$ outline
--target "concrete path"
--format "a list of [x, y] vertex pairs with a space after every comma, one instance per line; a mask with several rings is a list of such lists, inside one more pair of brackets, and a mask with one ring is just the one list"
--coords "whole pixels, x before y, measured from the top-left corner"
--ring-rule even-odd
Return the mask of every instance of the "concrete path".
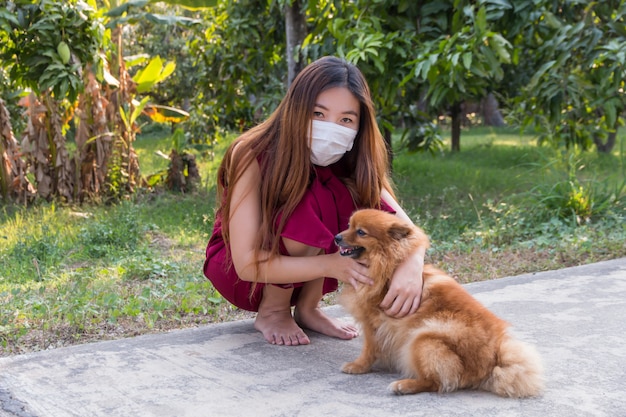
[[[120, 340], [96, 343], [0, 359], [0, 417], [21, 417], [202, 416], [333, 416], [522, 416], [526, 417], [581, 416], [626, 417], [626, 258], [591, 265], [470, 284], [466, 286], [480, 301], [512, 324], [520, 338], [536, 345], [543, 358], [546, 371], [547, 389], [543, 397], [523, 400], [505, 399], [483, 392], [465, 391], [442, 395], [428, 394], [401, 397], [390, 394], [385, 388], [397, 376], [383, 371], [359, 376], [342, 374], [339, 369], [342, 364], [355, 358], [360, 351], [361, 339], [342, 341], [311, 333], [312, 345], [296, 347], [271, 346], [254, 330], [252, 321], [248, 320]], [[349, 317], [338, 307], [329, 307], [328, 313], [349, 321]]]

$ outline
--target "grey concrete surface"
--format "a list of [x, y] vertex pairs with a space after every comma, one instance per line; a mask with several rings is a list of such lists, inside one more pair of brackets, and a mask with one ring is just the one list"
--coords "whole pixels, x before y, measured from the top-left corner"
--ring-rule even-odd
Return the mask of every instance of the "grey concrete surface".
[[[545, 394], [537, 398], [519, 400], [501, 398], [486, 392], [464, 391], [447, 394], [391, 395], [385, 388], [397, 375], [383, 371], [358, 376], [342, 374], [339, 369], [343, 362], [353, 360], [360, 351], [361, 339], [342, 341], [311, 333], [312, 345], [295, 347], [270, 346], [253, 328], [253, 321], [247, 320], [114, 341], [95, 343], [0, 359], [0, 417], [141, 416], [329, 416], [338, 417], [361, 416], [626, 416], [626, 258], [583, 266], [470, 284], [465, 287], [494, 312], [510, 322], [521, 339], [536, 345], [543, 359], [547, 381]], [[352, 319], [338, 307], [329, 307], [328, 312], [347, 321]]]

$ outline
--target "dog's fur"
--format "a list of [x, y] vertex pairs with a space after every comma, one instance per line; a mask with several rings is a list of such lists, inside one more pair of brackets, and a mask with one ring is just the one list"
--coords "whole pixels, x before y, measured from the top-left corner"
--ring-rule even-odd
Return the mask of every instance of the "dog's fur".
[[370, 275], [375, 282], [372, 286], [363, 285], [357, 290], [348, 285], [343, 286], [340, 302], [353, 316], [361, 328], [364, 339], [362, 352], [356, 360], [343, 365], [342, 371], [351, 374], [368, 373], [376, 362], [403, 374], [405, 378], [391, 383], [388, 389], [397, 394], [412, 394], [422, 392], [449, 392], [461, 389], [483, 389], [505, 397], [526, 397], [539, 395], [543, 388], [542, 368], [540, 358], [533, 347], [515, 339], [507, 330], [509, 324], [497, 317], [483, 306], [452, 278], [431, 265], [424, 265], [423, 288], [420, 306], [416, 313], [399, 319], [390, 317], [379, 307], [388, 289], [390, 280], [397, 266], [419, 247], [428, 247], [429, 241], [424, 232], [416, 226], [405, 222], [393, 215], [379, 210], [366, 209], [355, 212], [351, 218], [349, 228], [334, 238], [342, 255], [352, 257], [369, 266]]

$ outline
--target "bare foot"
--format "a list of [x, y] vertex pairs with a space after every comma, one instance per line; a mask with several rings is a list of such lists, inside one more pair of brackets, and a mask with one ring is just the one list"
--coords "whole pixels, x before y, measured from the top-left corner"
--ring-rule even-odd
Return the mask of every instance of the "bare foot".
[[310, 344], [310, 339], [296, 323], [291, 314], [291, 309], [266, 312], [259, 312], [255, 321], [254, 327], [263, 334], [266, 340], [271, 344], [291, 346], [304, 345]]
[[295, 313], [295, 319], [297, 323], [306, 328], [332, 337], [347, 340], [352, 339], [358, 336], [358, 331], [356, 327], [327, 316], [320, 308], [306, 309], [308, 308], [296, 308]]

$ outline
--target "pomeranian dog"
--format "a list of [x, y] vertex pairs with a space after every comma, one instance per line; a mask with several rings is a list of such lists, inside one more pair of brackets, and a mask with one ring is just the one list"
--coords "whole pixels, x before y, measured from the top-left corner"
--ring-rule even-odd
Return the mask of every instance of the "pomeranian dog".
[[335, 240], [342, 256], [350, 256], [369, 267], [371, 278], [375, 281], [372, 286], [362, 285], [356, 290], [347, 284], [343, 288], [339, 300], [360, 326], [364, 338], [362, 352], [356, 360], [343, 365], [342, 371], [349, 374], [361, 374], [369, 372], [375, 363], [402, 374], [404, 378], [390, 384], [389, 389], [395, 394], [413, 394], [421, 392], [450, 392], [461, 389], [482, 389], [501, 396], [518, 398], [536, 396], [543, 391], [543, 382], [541, 360], [535, 348], [516, 339], [507, 331], [509, 324], [493, 314], [474, 298], [454, 279], [431, 265], [424, 265], [423, 290], [419, 309], [413, 314], [398, 319], [388, 316], [379, 306], [385, 296], [396, 267], [418, 248], [429, 246], [429, 239], [419, 227], [405, 222], [394, 215], [375, 209], [364, 209], [353, 213], [348, 229], [336, 235]]

